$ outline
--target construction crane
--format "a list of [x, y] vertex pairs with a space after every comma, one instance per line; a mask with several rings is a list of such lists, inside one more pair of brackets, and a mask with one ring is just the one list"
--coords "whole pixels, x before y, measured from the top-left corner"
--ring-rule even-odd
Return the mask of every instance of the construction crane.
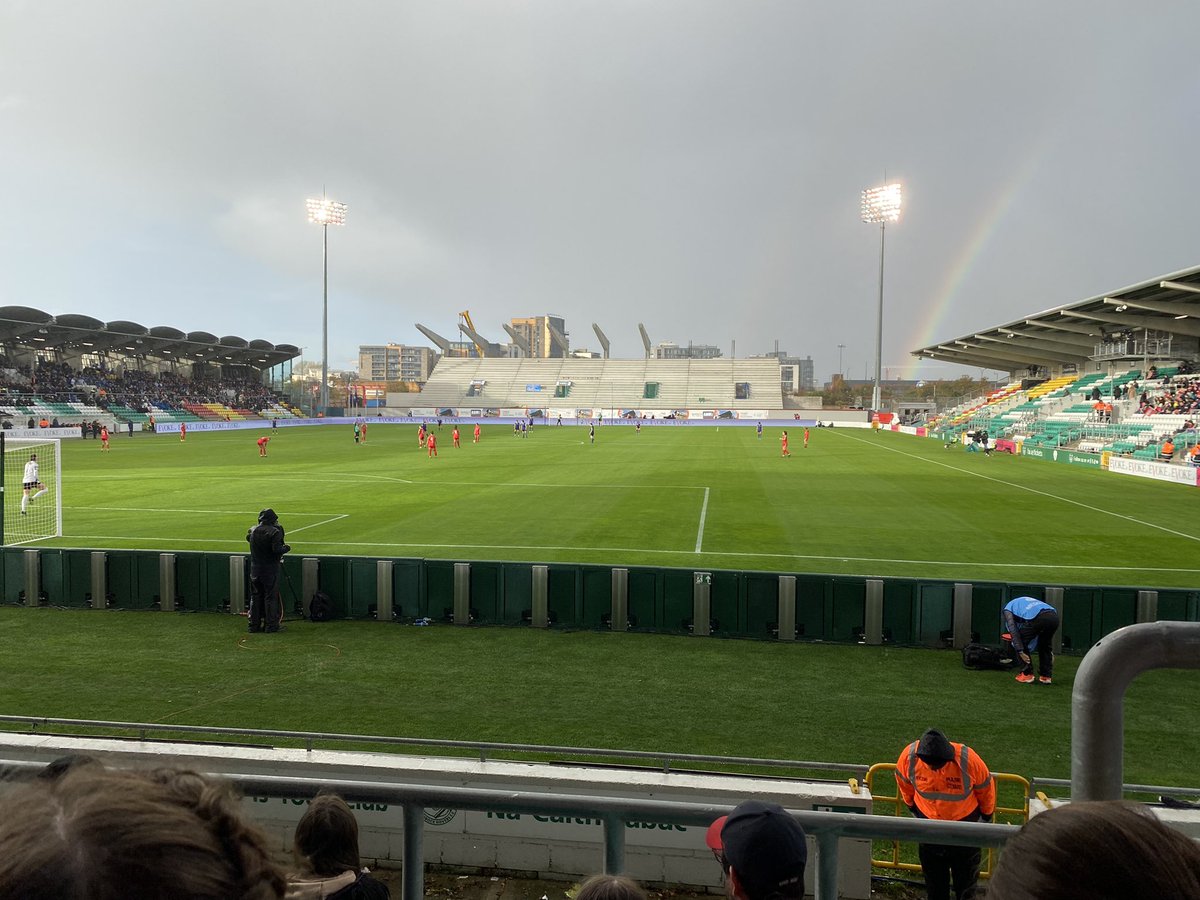
[[[461, 326], [465, 323], [466, 327], [470, 331], [463, 331], [469, 335], [475, 333], [475, 331], [469, 311], [463, 311], [458, 314], [459, 318], [460, 330], [462, 330]], [[472, 339], [479, 357], [482, 358], [487, 355], [484, 346], [477, 340]]]

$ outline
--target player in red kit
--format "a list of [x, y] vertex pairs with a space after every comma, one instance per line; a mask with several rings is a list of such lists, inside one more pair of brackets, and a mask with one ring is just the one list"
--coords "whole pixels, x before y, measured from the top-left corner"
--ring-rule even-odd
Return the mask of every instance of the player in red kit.
[[437, 450], [437, 442], [436, 437], [431, 431], [427, 437], [427, 448], [429, 457], [435, 457], [438, 455]]
[[418, 443], [419, 447], [424, 447], [426, 443], [426, 433], [424, 424], [422, 423], [419, 428], [418, 435]]
[[477, 422], [474, 427], [473, 435], [474, 443], [478, 443], [480, 439], [481, 433], [481, 427]]
[[101, 427], [100, 437], [102, 444], [102, 451], [106, 451], [110, 450], [109, 441], [109, 433], [106, 425]]
[[803, 448], [807, 449], [809, 442], [809, 428], [805, 426], [803, 434]]
[[260, 457], [267, 457], [267, 444], [269, 441], [269, 437], [265, 435], [257, 439], [256, 443], [258, 447]]
[[187, 428], [186, 422], [180, 422], [180, 441], [183, 442], [185, 441]]
[[782, 432], [781, 439], [781, 455], [784, 457], [789, 457], [790, 455], [788, 434], [786, 430]]
[[460, 433], [457, 424], [454, 428], [452, 433], [453, 447], [458, 448], [460, 447]]

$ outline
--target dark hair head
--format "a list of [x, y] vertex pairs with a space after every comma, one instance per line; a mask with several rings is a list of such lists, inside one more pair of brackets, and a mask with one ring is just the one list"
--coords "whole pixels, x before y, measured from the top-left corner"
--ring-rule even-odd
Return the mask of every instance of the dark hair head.
[[575, 900], [647, 900], [647, 895], [637, 882], [627, 876], [602, 874], [592, 876], [582, 883], [579, 891], [575, 896]]
[[162, 770], [141, 774], [108, 770], [96, 765], [75, 766], [58, 779], [39, 779], [9, 788], [0, 798], [0, 900], [58, 900], [64, 898], [103, 900], [136, 896], [145, 900], [231, 900], [278, 900], [287, 888], [282, 871], [273, 864], [264, 833], [242, 817], [239, 799], [229, 784], [186, 771]]
[[353, 812], [342, 798], [334, 794], [318, 794], [312, 801], [296, 827], [294, 838], [294, 852], [298, 861], [313, 874], [324, 877], [336, 876], [348, 870], [358, 871], [361, 867], [358, 843], [358, 826]]
[[1178, 831], [1161, 823], [1145, 806], [1121, 801], [1071, 803], [1032, 817], [1008, 843], [1000, 856], [987, 893], [989, 900], [1073, 900], [1078, 897], [1119, 897], [1123, 900], [1159, 900], [1163, 898], [1200, 897], [1200, 846]]

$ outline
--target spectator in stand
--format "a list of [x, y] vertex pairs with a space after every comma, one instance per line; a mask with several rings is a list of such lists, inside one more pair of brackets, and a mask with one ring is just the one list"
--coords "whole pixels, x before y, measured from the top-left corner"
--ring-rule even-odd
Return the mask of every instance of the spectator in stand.
[[636, 881], [625, 876], [603, 874], [593, 876], [584, 881], [578, 893], [574, 895], [574, 900], [647, 900], [647, 894]]
[[0, 900], [48, 900], [127, 897], [142, 900], [277, 900], [284, 896], [286, 880], [271, 858], [270, 840], [242, 812], [240, 800], [228, 783], [187, 771], [166, 769], [140, 773], [110, 771], [98, 765], [79, 765], [54, 778], [43, 778], [8, 788], [0, 797]]
[[300, 872], [289, 876], [287, 896], [288, 900], [327, 898], [331, 900], [388, 900], [390, 892], [386, 885], [373, 878], [361, 864], [358, 836], [358, 826], [353, 812], [341, 797], [328, 793], [315, 796], [297, 826], [294, 837], [294, 855], [301, 868]]
[[726, 881], [726, 894], [733, 900], [801, 900], [804, 895], [804, 876], [807, 859], [807, 846], [805, 832], [798, 822], [780, 806], [749, 799], [740, 804], [728, 815], [715, 820], [706, 831], [706, 843], [720, 864]]
[[1200, 897], [1200, 844], [1162, 823], [1146, 807], [1122, 801], [1092, 801], [1059, 806], [1031, 818], [1006, 844], [988, 886], [987, 900], [1068, 900], [1111, 897], [1126, 900], [1153, 900]]
[[1200, 443], [1198, 443], [1192, 447], [1188, 453], [1188, 461], [1193, 466], [1200, 466]]

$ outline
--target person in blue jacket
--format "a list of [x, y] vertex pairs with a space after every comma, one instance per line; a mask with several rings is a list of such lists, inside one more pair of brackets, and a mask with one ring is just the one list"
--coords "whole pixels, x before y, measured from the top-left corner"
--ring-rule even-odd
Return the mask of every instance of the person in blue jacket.
[[1051, 684], [1053, 671], [1053, 638], [1059, 627], [1059, 616], [1057, 610], [1051, 605], [1032, 597], [1022, 596], [1012, 600], [1003, 608], [1003, 621], [1005, 629], [1011, 637], [1013, 649], [1018, 655], [1024, 667], [1014, 679], [1021, 683], [1032, 683], [1034, 678], [1031, 654], [1035, 649], [1038, 654], [1038, 681], [1043, 684]]

